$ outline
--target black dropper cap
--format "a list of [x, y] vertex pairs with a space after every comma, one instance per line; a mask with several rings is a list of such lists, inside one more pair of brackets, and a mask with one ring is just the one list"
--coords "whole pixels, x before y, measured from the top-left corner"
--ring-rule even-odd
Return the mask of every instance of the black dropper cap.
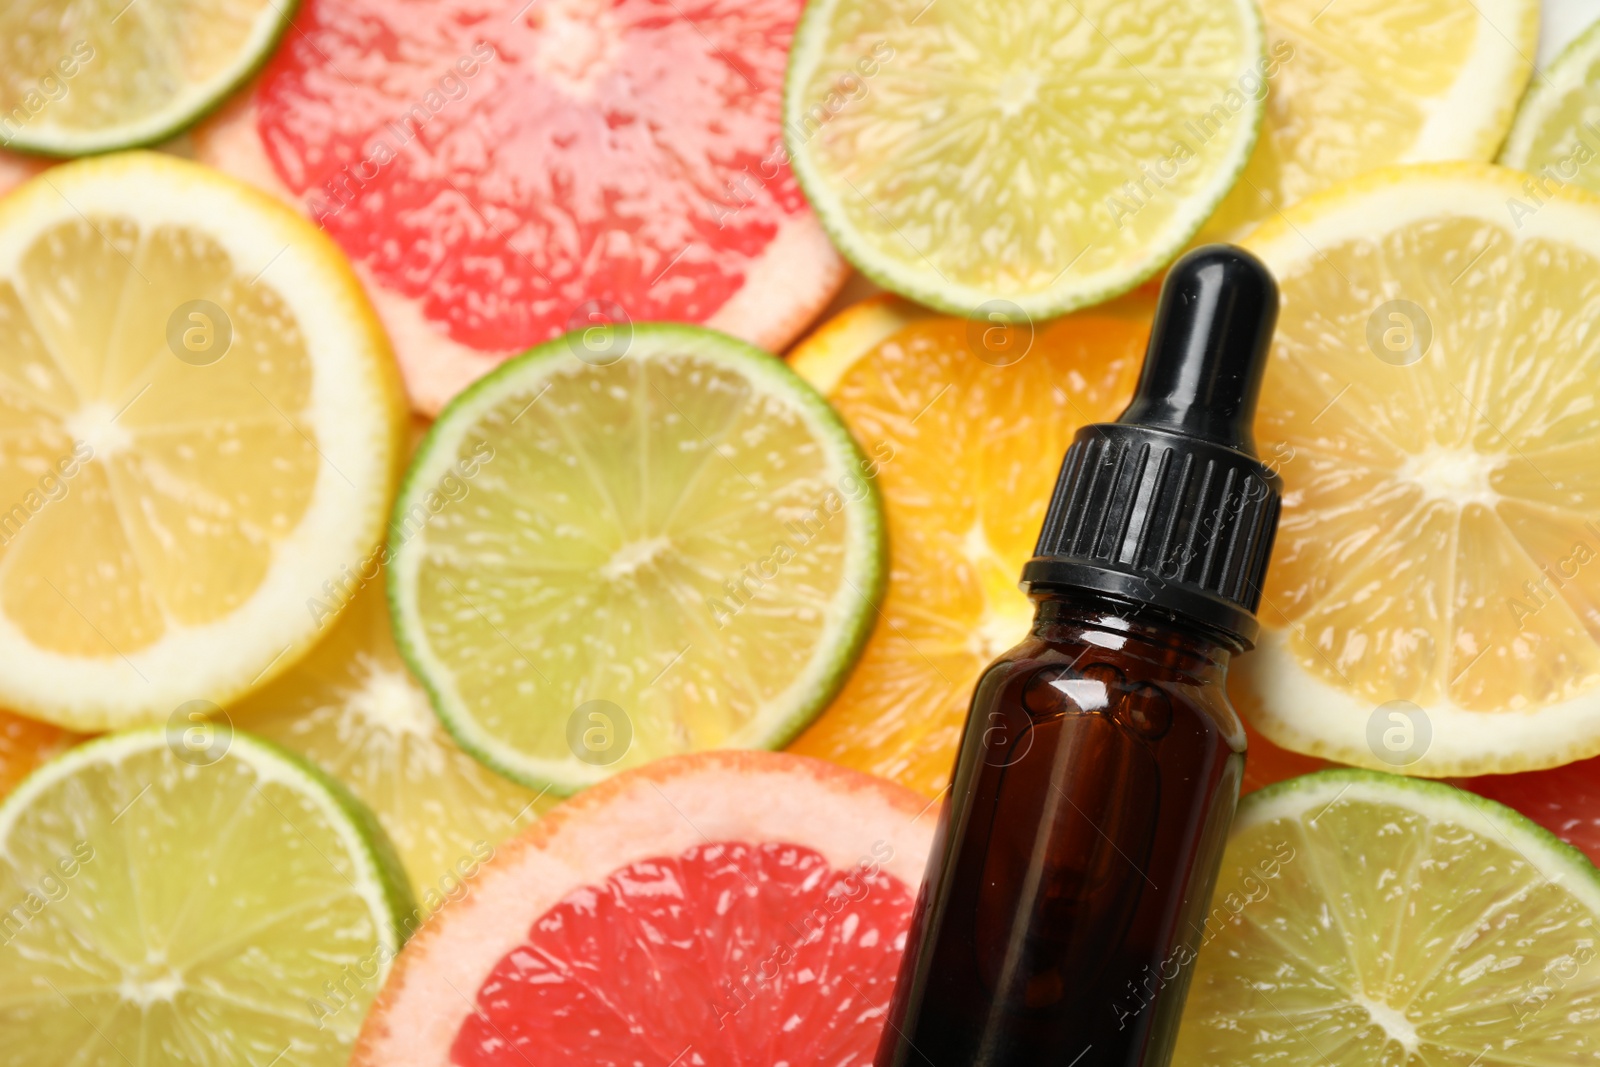
[[1084, 590], [1168, 612], [1241, 649], [1251, 647], [1258, 629], [1255, 614], [1280, 512], [1281, 479], [1257, 459], [1252, 422], [1278, 310], [1278, 288], [1264, 264], [1241, 248], [1219, 244], [1196, 249], [1175, 262], [1164, 282], [1136, 396], [1116, 422], [1080, 429], [1066, 455], [1033, 558], [1023, 567], [1022, 588], [1031, 592]]

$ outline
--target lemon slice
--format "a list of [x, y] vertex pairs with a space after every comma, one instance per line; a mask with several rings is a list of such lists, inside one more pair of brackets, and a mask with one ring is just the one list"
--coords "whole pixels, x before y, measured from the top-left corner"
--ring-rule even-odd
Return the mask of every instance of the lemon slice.
[[424, 691], [402, 662], [391, 636], [382, 569], [375, 564], [318, 596], [316, 608], [331, 610], [347, 599], [349, 605], [312, 652], [277, 679], [228, 710], [233, 724], [296, 752], [343, 783], [376, 814], [404, 864], [422, 909], [430, 913], [470, 888], [480, 868], [504, 839], [525, 827], [555, 801], [502, 778], [459, 749], [444, 731]]
[[1165, 264], [1189, 240], [1234, 183], [1255, 141], [1262, 111], [1263, 29], [1251, 0], [1108, 0], [1010, 5], [987, 0], [819, 0], [808, 5], [796, 32], [786, 81], [785, 130], [792, 167], [834, 243], [865, 274], [888, 289], [951, 313], [983, 318], [996, 309], [1012, 320], [1045, 317], [1101, 301], [1137, 285]]
[[794, 369], [829, 397], [867, 452], [886, 507], [892, 550], [889, 585], [876, 628], [841, 693], [790, 749], [869, 771], [933, 796], [946, 787], [976, 680], [994, 658], [1027, 637], [1034, 606], [1016, 585], [1023, 565], [1033, 552], [1060, 459], [1082, 424], [1114, 419], [1131, 397], [1149, 330], [1153, 294], [1143, 289], [1114, 302], [1062, 318], [1045, 327], [991, 325], [929, 313], [896, 297], [883, 296], [854, 305], [828, 322], [790, 354]]
[[399, 454], [403, 402], [384, 336], [352, 273], [330, 241], [286, 207], [208, 169], [167, 156], [135, 152], [47, 170], [0, 205], [0, 704], [71, 729], [93, 731], [166, 718], [191, 699], [224, 703], [291, 664], [320, 631], [307, 602], [329, 581], [374, 552]]
[[[1523, 99], [1499, 159], [1503, 164], [1562, 183], [1569, 182], [1600, 193], [1600, 80], [1600, 21], [1574, 39], [1542, 73]], [[1543, 195], [1538, 184], [1525, 191], [1525, 198]]]
[[1591, 326], [1600, 308], [1600, 200], [1578, 190], [1561, 191], [1514, 222], [1525, 176], [1483, 164], [1434, 164], [1378, 172], [1300, 204], [1246, 242], [1280, 279], [1282, 308], [1256, 423], [1262, 453], [1285, 478], [1285, 503], [1261, 611], [1263, 629], [1257, 651], [1238, 662], [1236, 699], [1269, 738], [1287, 747], [1339, 761], [1432, 776], [1502, 773], [1555, 765], [1600, 752], [1600, 420], [1593, 403], [1600, 375]]
[[217, 106], [266, 60], [289, 24], [297, 0], [93, 0], [9, 0], [0, 10], [0, 146], [51, 155], [75, 156], [151, 144], [171, 137]]
[[136, 1063], [341, 1065], [403, 941], [413, 906], [403, 873], [371, 816], [340, 787], [302, 762], [246, 734], [213, 732], [206, 745], [190, 748], [171, 731], [155, 728], [119, 734], [81, 746], [35, 772], [0, 808], [0, 897], [10, 905], [3, 934], [8, 963], [0, 968], [0, 1037], [13, 1063], [106, 1065]]
[[872, 628], [884, 579], [884, 526], [871, 465], [830, 406], [781, 361], [727, 335], [699, 327], [643, 323], [608, 336], [574, 333], [529, 351], [473, 386], [447, 408], [420, 447], [405, 480], [391, 523], [389, 586], [398, 644], [460, 746], [510, 778], [565, 794], [658, 756], [708, 748], [779, 748], [815, 716], [838, 689]]
[[1529, 78], [1538, 38], [1539, 3], [1533, 0], [1262, 0], [1267, 27], [1267, 106], [1259, 140], [1237, 185], [1204, 228], [1203, 239], [1232, 239], [1302, 198], [1367, 171], [1396, 163], [1492, 159], [1507, 132], [1517, 100]]
[[[1173, 1063], [1182, 1067], [1325, 1067], [1336, 1065], [1573, 1065], [1593, 1063], [1600, 1046], [1590, 1019], [1600, 982], [1600, 873], [1577, 851], [1507, 807], [1441, 784], [1363, 771], [1327, 771], [1274, 785], [1245, 798], [1234, 823], [1209, 913], [1192, 917], [1199, 960], [1188, 947], [1162, 963], [1152, 984], [1192, 978]], [[1149, 993], [1125, 990], [1118, 1011], [1135, 1012]]]

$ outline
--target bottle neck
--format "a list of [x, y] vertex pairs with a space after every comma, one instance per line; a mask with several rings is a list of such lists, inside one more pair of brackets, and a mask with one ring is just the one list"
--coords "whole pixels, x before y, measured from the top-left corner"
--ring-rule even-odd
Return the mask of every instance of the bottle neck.
[[1154, 668], [1183, 674], [1202, 684], [1223, 684], [1227, 667], [1239, 648], [1172, 614], [1083, 591], [1075, 590], [1059, 592], [1036, 591], [1030, 596], [1037, 606], [1030, 636], [1053, 644], [1080, 643], [1099, 646], [1120, 653], [1123, 657], [1146, 661]]

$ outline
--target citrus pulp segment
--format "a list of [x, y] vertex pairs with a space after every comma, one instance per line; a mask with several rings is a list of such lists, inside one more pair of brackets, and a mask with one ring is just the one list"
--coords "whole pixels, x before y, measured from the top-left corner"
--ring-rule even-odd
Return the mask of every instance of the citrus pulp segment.
[[81, 732], [163, 720], [191, 699], [223, 704], [292, 663], [316, 637], [320, 626], [307, 604], [326, 581], [370, 554], [379, 540], [398, 461], [403, 403], [385, 339], [355, 279], [331, 242], [282, 205], [206, 168], [167, 156], [131, 152], [52, 168], [0, 203], [0, 459], [0, 704]]
[[844, 687], [829, 708], [793, 745], [793, 750], [871, 771], [931, 795], [948, 783], [973, 686], [984, 667], [1027, 635], [1034, 607], [1017, 585], [1023, 563], [1031, 557], [1062, 456], [1079, 426], [1114, 419], [1127, 403], [1137, 377], [1154, 305], [1143, 290], [1119, 301], [1039, 327], [991, 325], [924, 313], [895, 297], [866, 301], [842, 313], [795, 349], [790, 358], [797, 372], [819, 384], [876, 463], [875, 480], [883, 495], [891, 548], [889, 584], [878, 624]]
[[[605, 365], [585, 362], [577, 335], [541, 346], [500, 369], [454, 401], [429, 433], [407, 476], [391, 522], [389, 586], [399, 646], [462, 747], [512, 779], [569, 793], [614, 771], [667, 754], [716, 747], [776, 747], [791, 738], [833, 695], [870, 632], [883, 582], [884, 531], [872, 460], [864, 456], [829, 405], [782, 362], [729, 336], [694, 326], [640, 324]], [[470, 482], [458, 472], [480, 462]]]
[[0, 11], [0, 145], [55, 156], [77, 156], [151, 144], [171, 137], [217, 106], [267, 58], [290, 22], [296, 0], [139, 0], [95, 0], [66, 4], [58, 0], [10, 0]]
[[0, 1030], [7, 1063], [149, 1064], [183, 1062], [197, 1065], [281, 1062], [331, 1067], [345, 1063], [366, 1006], [376, 995], [404, 939], [402, 919], [413, 907], [404, 875], [372, 818], [337, 785], [292, 756], [240, 732], [213, 732], [204, 746], [188, 747], [169, 730], [152, 728], [117, 734], [79, 747], [37, 771], [0, 806], [0, 892], [11, 910], [4, 934], [9, 963], [0, 969]]
[[292, 750], [343, 783], [374, 812], [405, 866], [421, 907], [429, 914], [460, 894], [503, 840], [524, 827], [553, 802], [498, 775], [462, 751], [442, 728], [421, 685], [411, 676], [393, 643], [381, 569], [375, 565], [319, 596], [318, 610], [331, 610], [348, 598], [348, 606], [306, 657], [269, 684], [228, 710], [233, 724]]
[[[356, 1067], [416, 1067], [557, 1062], [694, 1062], [763, 1067], [779, 1063], [869, 1063], [909, 919], [910, 887], [920, 879], [937, 819], [936, 806], [911, 791], [833, 764], [778, 753], [720, 751], [670, 757], [610, 779], [560, 806], [498, 852], [467, 899], [446, 910], [411, 940], [366, 1022], [351, 1062]], [[494, 985], [496, 968], [520, 962], [516, 949], [538, 937], [543, 958], [563, 974], [544, 973], [538, 983], [567, 1010], [520, 1012], [522, 997], [541, 990]], [[495, 1047], [453, 1048], [462, 1035], [485, 1020], [517, 1031]], [[820, 902], [787, 877], [802, 871], [825, 891]], [[657, 891], [630, 895], [615, 876], [647, 873], [630, 888]], [[593, 938], [553, 936], [566, 921]]]
[[1508, 808], [1442, 784], [1364, 771], [1327, 771], [1281, 783], [1246, 797], [1235, 820], [1210, 912], [1196, 920], [1198, 957], [1179, 955], [1173, 969], [1193, 974], [1173, 1064], [1305, 1067], [1330, 1064], [1574, 1065], [1592, 1062], [1600, 1045], [1589, 1019], [1600, 987], [1600, 874], [1582, 855]]
[[[1600, 58], [1600, 23], [1596, 23], [1571, 42], [1536, 80], [1520, 104], [1498, 161], [1505, 165], [1560, 182], [1572, 182], [1594, 192], [1600, 192], [1600, 165], [1595, 164], [1600, 146]], [[1543, 195], [1535, 184], [1534, 195]]]
[[817, 0], [808, 6], [795, 37], [785, 90], [784, 127], [795, 172], [834, 243], [865, 274], [885, 287], [946, 312], [980, 318], [997, 309], [1011, 319], [1046, 317], [1106, 299], [1137, 285], [1164, 265], [1191, 238], [1233, 184], [1255, 141], [1262, 108], [1259, 95], [1240, 88], [1264, 65], [1261, 15], [1249, 0], [1212, 0], [1178, 5], [1158, 0], [1087, 0], [1078, 4], [998, 4], [983, 0]]
[[1593, 460], [1600, 433], [1591, 398], [1600, 374], [1600, 352], [1589, 325], [1600, 306], [1600, 200], [1575, 189], [1561, 192], [1515, 224], [1506, 206], [1521, 194], [1521, 174], [1463, 162], [1383, 170], [1302, 203], [1247, 241], [1280, 280], [1282, 309], [1256, 422], [1259, 446], [1286, 481], [1285, 506], [1263, 596], [1259, 645], [1234, 671], [1236, 700], [1262, 731], [1281, 745], [1339, 761], [1432, 776], [1509, 772], [1558, 764], [1600, 751], [1600, 478]]
[[1515, 103], [1529, 79], [1539, 31], [1539, 2], [1524, 0], [1262, 0], [1267, 32], [1266, 107], [1260, 137], [1239, 181], [1204, 228], [1203, 239], [1231, 240], [1310, 194], [1370, 170], [1397, 163], [1492, 159], [1511, 124]]
[[[199, 158], [283, 197], [317, 220], [351, 256], [393, 338], [412, 402], [429, 415], [504, 359], [570, 330], [620, 322], [677, 321], [704, 323], [775, 351], [789, 345], [844, 281], [845, 269], [791, 176], [779, 129], [782, 73], [801, 0], [749, 0], [695, 4], [553, 0], [508, 5], [500, 0], [305, 0], [292, 32], [253, 89], [195, 134]], [[383, 62], [375, 62], [374, 40], [386, 41]]]

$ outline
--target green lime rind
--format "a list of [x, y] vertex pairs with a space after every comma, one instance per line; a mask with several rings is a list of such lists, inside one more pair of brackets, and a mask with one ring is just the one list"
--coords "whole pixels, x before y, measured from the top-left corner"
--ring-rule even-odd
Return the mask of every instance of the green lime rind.
[[[785, 150], [789, 164], [817, 219], [839, 252], [861, 273], [882, 288], [939, 311], [968, 318], [984, 318], [983, 306], [992, 301], [1006, 301], [1020, 309], [1020, 316], [1005, 311], [989, 312], [987, 317], [1021, 321], [1047, 319], [1106, 302], [1131, 291], [1161, 272], [1190, 244], [1243, 175], [1259, 139], [1266, 109], [1265, 98], [1247, 98], [1241, 113], [1249, 127], [1228, 164], [1218, 167], [1214, 180], [1192, 222], [1174, 229], [1165, 241], [1146, 250], [1146, 254], [1119, 275], [1097, 286], [1057, 284], [1042, 292], [986, 291], [944, 279], [934, 267], [926, 271], [905, 268], [894, 258], [881, 255], [850, 222], [819, 167], [795, 131], [803, 129], [805, 113], [804, 88], [826, 46], [828, 24], [837, 8], [854, 0], [810, 0], [797, 23], [785, 77], [782, 108]], [[1237, 3], [1253, 33], [1252, 54], [1264, 63], [1267, 55], [1265, 22], [1255, 2]]]
[[[30, 124], [24, 124], [9, 138], [0, 135], [0, 147], [16, 152], [55, 159], [68, 159], [158, 145], [182, 134], [219, 109], [230, 97], [260, 72], [278, 48], [300, 6], [300, 0], [269, 0], [264, 14], [246, 48], [241, 51], [236, 62], [188, 99], [142, 119], [103, 129], [74, 134], [50, 126], [29, 135]], [[153, 5], [159, 0], [139, 0], [140, 5]]]
[[[393, 921], [389, 927], [395, 937], [391, 946], [397, 953], [420, 923], [422, 912], [410, 880], [396, 848], [373, 811], [339, 780], [305, 757], [278, 743], [252, 734], [243, 734], [249, 743], [280, 758], [326, 790], [340, 809], [356, 826], [360, 840], [367, 849], [367, 858], [376, 869], [379, 883]], [[235, 731], [233, 736], [235, 743], [242, 733]]]
[[1324, 808], [1341, 799], [1364, 799], [1401, 806], [1439, 822], [1450, 821], [1475, 829], [1493, 830], [1486, 837], [1507, 842], [1554, 883], [1571, 874], [1573, 881], [1560, 883], [1581, 898], [1600, 917], [1600, 872], [1585, 854], [1511, 807], [1440, 781], [1356, 768], [1333, 768], [1274, 783], [1243, 797], [1232, 827], [1233, 837], [1259, 824], [1282, 818], [1293, 818], [1313, 808]]
[[[568, 333], [509, 360], [456, 396], [424, 435], [405, 474], [391, 515], [386, 589], [396, 645], [402, 657], [427, 694], [445, 729], [463, 750], [500, 775], [533, 789], [571, 795], [623, 768], [595, 769], [573, 758], [556, 760], [522, 757], [481, 730], [453, 694], [449, 670], [429, 653], [414, 603], [414, 569], [423, 536], [403, 537], [403, 519], [446, 471], [460, 441], [493, 402], [575, 359]], [[859, 603], [811, 669], [817, 681], [803, 701], [761, 725], [761, 730], [727, 747], [781, 749], [817, 717], [839, 691], [870, 636], [887, 584], [889, 555], [883, 500], [874, 480], [865, 479], [865, 495], [852, 503], [855, 529], [847, 575]], [[706, 327], [668, 323], [634, 323], [628, 358], [646, 358], [658, 351], [712, 351], [803, 408], [846, 464], [866, 465], [866, 456], [841, 418], [824, 396], [777, 357], [740, 339]], [[572, 709], [560, 707], [553, 714], [568, 715]]]
[[[1600, 106], [1600, 81], [1589, 83], [1584, 76], [1587, 69], [1600, 60], [1600, 21], [1596, 21], [1571, 41], [1540, 75], [1532, 80], [1518, 108], [1497, 162], [1523, 171], [1556, 160], [1531, 160], [1534, 140], [1543, 129], [1553, 110], [1572, 94], [1587, 92], [1595, 105]], [[1577, 182], [1592, 191], [1600, 192], [1600, 162], [1590, 167], [1593, 172], [1588, 181]]]
[[[1594, 997], [1593, 933], [1600, 916], [1600, 872], [1583, 854], [1511, 808], [1441, 782], [1364, 769], [1338, 768], [1279, 782], [1242, 799], [1223, 860], [1216, 905], [1200, 927], [1190, 984], [1173, 1064], [1460, 1063], [1498, 1051], [1494, 1063], [1588, 1062], [1593, 1050], [1578, 1022]], [[1292, 861], [1296, 869], [1278, 882], [1278, 865]]]
[[[372, 813], [340, 783], [302, 757], [274, 743], [234, 729], [224, 759], [241, 758], [255, 767], [267, 769], [276, 779], [293, 779], [305, 794], [313, 798], [335, 828], [349, 830], [340, 834], [363, 882], [376, 887], [383, 909], [372, 917], [385, 938], [385, 968], [406, 941], [418, 912], [412, 889], [394, 847]], [[35, 769], [0, 805], [0, 848], [4, 848], [17, 817], [46, 787], [99, 760], [115, 764], [122, 755], [170, 748], [167, 726], [149, 726], [108, 734], [75, 747]]]

